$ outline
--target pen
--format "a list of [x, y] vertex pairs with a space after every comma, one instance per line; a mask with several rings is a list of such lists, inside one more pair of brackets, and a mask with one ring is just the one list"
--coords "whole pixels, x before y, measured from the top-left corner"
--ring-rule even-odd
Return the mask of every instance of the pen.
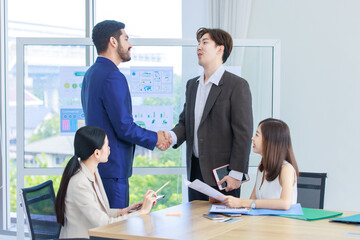
[[155, 194], [156, 194], [163, 188], [168, 184], [170, 183], [170, 180], [167, 182], [156, 191]]

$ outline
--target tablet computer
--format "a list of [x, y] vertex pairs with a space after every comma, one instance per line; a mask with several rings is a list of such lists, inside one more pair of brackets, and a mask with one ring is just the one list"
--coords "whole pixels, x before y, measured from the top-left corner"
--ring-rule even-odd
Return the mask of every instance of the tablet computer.
[[[221, 166], [217, 168], [213, 169], [213, 174], [217, 183], [219, 190], [223, 190], [225, 189], [227, 185], [225, 181], [223, 184], [219, 185], [218, 182], [224, 178], [226, 176], [230, 174], [228, 173], [232, 170], [229, 169], [229, 164], [228, 164]], [[250, 179], [248, 174], [243, 174], [242, 183], [250, 180]]]

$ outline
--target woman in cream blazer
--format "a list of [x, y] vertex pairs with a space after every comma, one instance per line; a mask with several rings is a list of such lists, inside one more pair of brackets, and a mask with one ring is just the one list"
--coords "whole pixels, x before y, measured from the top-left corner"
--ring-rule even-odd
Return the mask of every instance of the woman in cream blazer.
[[[65, 167], [60, 186], [55, 203], [55, 209], [57, 217], [57, 222], [62, 226], [60, 234], [60, 238], [89, 238], [88, 231], [90, 229], [143, 214], [149, 213], [156, 200], [156, 195], [154, 191], [150, 190], [145, 194], [143, 203], [134, 204], [124, 209], [110, 209], [109, 204], [97, 167], [99, 163], [106, 162], [110, 152], [108, 141], [105, 131], [97, 127], [87, 126], [79, 129], [76, 133], [74, 141], [75, 154]], [[135, 210], [141, 207], [140, 210], [129, 214], [129, 210]]]

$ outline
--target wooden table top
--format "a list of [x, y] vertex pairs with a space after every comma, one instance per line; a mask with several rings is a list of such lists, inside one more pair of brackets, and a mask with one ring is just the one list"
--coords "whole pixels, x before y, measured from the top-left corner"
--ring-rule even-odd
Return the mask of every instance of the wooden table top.
[[[139, 217], [134, 217], [123, 221], [88, 230], [91, 237], [110, 239], [211, 239], [238, 239], [238, 238], [259, 240], [260, 239], [355, 239], [360, 240], [360, 228], [355, 225], [336, 223], [330, 223], [328, 219], [313, 221], [305, 221], [274, 216], [249, 216], [243, 215], [239, 221], [231, 223], [211, 221], [201, 216], [208, 212], [211, 205], [208, 201], [194, 201], [192, 202], [183, 204], [151, 213], [148, 215], [143, 215]], [[181, 216], [166, 216], [166, 212], [181, 212]], [[347, 216], [355, 214], [357, 212], [344, 212], [343, 216]], [[347, 233], [352, 233], [359, 234], [358, 236], [347, 235]]]

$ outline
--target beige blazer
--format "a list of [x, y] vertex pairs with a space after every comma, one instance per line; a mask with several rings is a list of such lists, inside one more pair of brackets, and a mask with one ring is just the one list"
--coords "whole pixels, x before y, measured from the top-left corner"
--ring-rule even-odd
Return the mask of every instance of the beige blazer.
[[[64, 227], [61, 227], [60, 238], [89, 238], [88, 231], [90, 229], [126, 219], [130, 217], [137, 216], [140, 214], [136, 212], [130, 214], [117, 217], [117, 213], [118, 209], [110, 209], [109, 204], [101, 179], [97, 169], [95, 174], [96, 178], [90, 172], [86, 166], [81, 161], [80, 166], [80, 171], [77, 173], [70, 179], [65, 199], [65, 222]], [[98, 186], [94, 183], [96, 179]]]

